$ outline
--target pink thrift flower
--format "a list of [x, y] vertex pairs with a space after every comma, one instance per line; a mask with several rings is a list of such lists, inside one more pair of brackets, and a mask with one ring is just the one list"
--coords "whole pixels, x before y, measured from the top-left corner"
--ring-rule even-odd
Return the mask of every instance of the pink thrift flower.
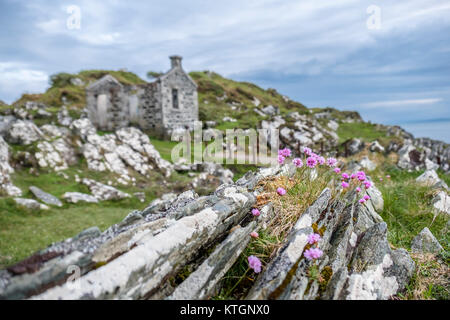
[[303, 166], [303, 163], [301, 159], [300, 158], [296, 158], [294, 159], [293, 160], [293, 164], [297, 167], [299, 168]]
[[316, 166], [317, 162], [317, 161], [314, 157], [310, 156], [312, 157], [308, 157], [306, 161], [307, 166], [311, 168], [314, 168]]
[[361, 190], [360, 186], [359, 188], [358, 186], [356, 189], [356, 193], [357, 191], [359, 193]]
[[390, 175], [386, 175], [386, 178], [390, 179], [391, 178]]
[[286, 194], [286, 190], [284, 188], [280, 187], [278, 188], [277, 189], [277, 193], [281, 196], [285, 195]]
[[370, 196], [368, 195], [364, 195], [363, 199], [366, 200], [364, 201], [370, 200]]
[[349, 179], [349, 175], [346, 173], [342, 173], [342, 178], [345, 179]]
[[252, 211], [251, 210], [253, 216], [259, 216], [260, 214], [260, 213], [259, 209], [255, 208], [253, 208]]
[[290, 157], [291, 155], [291, 150], [287, 148], [285, 148], [283, 149], [278, 151], [278, 154], [283, 156], [284, 157]]
[[353, 179], [354, 179], [358, 176], [354, 173], [352, 174], [351, 174], [350, 178]]
[[367, 180], [363, 182], [365, 186], [365, 189], [369, 189], [372, 185], [373, 184], [369, 181]]
[[383, 181], [383, 178], [379, 178], [380, 181]]
[[316, 233], [311, 233], [313, 234], [309, 234], [308, 239], [308, 243], [311, 244], [317, 243], [317, 242], [321, 240], [321, 236], [320, 235]]
[[279, 164], [283, 164], [285, 160], [285, 157], [281, 155], [278, 155], [278, 162]]
[[358, 179], [358, 180], [362, 181], [366, 180], [366, 174], [362, 171], [358, 171], [356, 174], [356, 175]]
[[256, 257], [252, 255], [248, 257], [249, 267], [254, 270], [255, 273], [257, 273], [261, 272], [261, 265], [262, 265], [260, 260]]
[[342, 184], [342, 188], [344, 188], [344, 189], [349, 187], [349, 183], [348, 183], [344, 181], [343, 180], [341, 186]]
[[320, 258], [322, 256], [323, 252], [321, 249], [317, 248], [310, 248], [312, 249], [305, 250], [304, 255], [306, 259], [311, 260]]
[[339, 174], [341, 171], [341, 169], [339, 168], [335, 168], [334, 171], [335, 173]]
[[330, 158], [327, 159], [327, 165], [330, 167], [334, 167], [336, 165], [337, 161], [335, 158], [330, 157]]
[[304, 147], [303, 150], [304, 153], [309, 156], [312, 154], [312, 150], [310, 148], [306, 147]]
[[251, 232], [250, 235], [252, 238], [258, 238], [259, 236], [259, 234], [258, 233], [254, 231], [255, 232]]
[[325, 158], [321, 156], [319, 156], [318, 155], [317, 160], [320, 165], [323, 165], [325, 162]]
[[362, 198], [359, 200], [359, 204], [360, 202], [361, 204], [365, 202], [364, 198]]

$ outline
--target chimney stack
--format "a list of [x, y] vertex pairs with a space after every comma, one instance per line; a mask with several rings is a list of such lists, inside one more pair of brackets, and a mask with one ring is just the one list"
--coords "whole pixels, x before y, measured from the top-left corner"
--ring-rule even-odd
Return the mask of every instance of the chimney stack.
[[171, 64], [172, 68], [179, 67], [181, 68], [181, 63], [182, 57], [177, 55], [172, 55], [174, 56], [170, 56], [171, 62]]

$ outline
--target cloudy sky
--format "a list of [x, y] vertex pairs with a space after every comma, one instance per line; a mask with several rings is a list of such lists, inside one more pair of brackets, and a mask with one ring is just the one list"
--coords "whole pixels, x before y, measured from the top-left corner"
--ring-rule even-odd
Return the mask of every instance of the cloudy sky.
[[185, 70], [212, 70], [237, 80], [251, 81], [265, 88], [272, 87], [309, 107], [322, 107], [329, 106], [344, 110], [358, 110], [365, 120], [388, 124], [400, 124], [416, 136], [428, 136], [450, 142], [450, 2], [446, 0], [322, 0], [232, 0], [222, 1], [200, 0], [95, 1], [81, 0], [57, 1], [0, 0], [0, 99], [11, 103], [24, 92], [42, 92], [47, 88], [49, 75], [59, 72], [77, 72], [84, 69], [116, 69], [125, 68], [144, 77], [147, 71], [166, 71], [169, 67], [168, 55], [179, 54], [184, 57], [183, 63]]

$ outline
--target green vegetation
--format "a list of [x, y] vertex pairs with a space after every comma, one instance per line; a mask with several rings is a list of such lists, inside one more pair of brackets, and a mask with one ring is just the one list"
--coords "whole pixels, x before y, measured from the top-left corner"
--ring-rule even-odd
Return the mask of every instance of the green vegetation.
[[378, 128], [377, 125], [365, 122], [359, 122], [349, 123], [341, 122], [338, 127], [337, 133], [339, 137], [339, 143], [342, 143], [352, 138], [359, 138], [366, 142], [371, 142], [378, 139], [380, 143], [383, 143], [379, 140], [381, 140], [386, 137], [386, 132]]
[[[424, 171], [414, 172], [408, 172], [405, 170], [401, 170], [392, 165], [385, 165], [377, 170], [374, 176], [384, 179], [382, 182], [377, 182], [377, 186], [383, 194], [384, 202], [384, 209], [381, 215], [389, 227], [388, 239], [390, 243], [396, 247], [410, 248], [411, 241], [424, 227], [428, 227], [443, 246], [448, 250], [449, 248], [450, 235], [446, 227], [448, 219], [444, 214], [435, 215], [432, 208], [431, 203], [435, 191], [428, 187], [417, 184], [414, 180]], [[390, 175], [391, 179], [386, 179], [385, 175]]]
[[[260, 101], [259, 108], [269, 105], [278, 106], [282, 115], [295, 111], [301, 113], [307, 113], [308, 111], [304, 105], [290, 100], [285, 101], [282, 95], [272, 89], [265, 90], [253, 84], [246, 82], [239, 82], [224, 78], [216, 73], [207, 71], [202, 72], [191, 72], [190, 76], [195, 80], [198, 85], [199, 103], [199, 116], [201, 121], [213, 120], [219, 124], [218, 129], [231, 129], [237, 127], [244, 129], [247, 128], [256, 128], [261, 120], [265, 118], [256, 114], [253, 110], [255, 106], [253, 102], [254, 97]], [[224, 122], [222, 119], [227, 116], [237, 119], [237, 122]]]
[[[81, 109], [86, 105], [85, 89], [90, 83], [99, 79], [105, 75], [110, 74], [123, 84], [130, 85], [144, 84], [146, 82], [138, 77], [137, 75], [131, 72], [125, 71], [91, 70], [85, 70], [87, 71], [82, 71], [77, 74], [61, 73], [55, 74], [50, 77], [50, 87], [45, 93], [39, 94], [23, 94], [22, 97], [12, 104], [15, 106], [21, 105], [28, 101], [35, 101], [43, 103], [50, 107], [56, 107], [55, 114], [62, 103], [64, 97], [72, 110]], [[83, 84], [79, 86], [75, 85], [70, 81], [76, 78], [80, 79], [83, 83]]]

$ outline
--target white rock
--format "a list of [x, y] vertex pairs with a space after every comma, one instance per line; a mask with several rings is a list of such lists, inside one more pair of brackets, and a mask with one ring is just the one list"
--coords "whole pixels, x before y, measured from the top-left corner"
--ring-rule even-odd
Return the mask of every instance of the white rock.
[[438, 212], [443, 212], [450, 215], [450, 196], [444, 191], [440, 191], [433, 199], [432, 204], [433, 202], [433, 206]]
[[372, 171], [376, 169], [376, 164], [372, 161], [366, 156], [365, 157], [364, 156], [360, 162], [360, 165], [369, 171]]
[[91, 195], [83, 193], [75, 192], [67, 192], [63, 194], [62, 198], [68, 202], [71, 203], [83, 202], [94, 203], [98, 203], [98, 199], [95, 197]]
[[39, 140], [43, 135], [42, 131], [32, 122], [30, 121], [17, 120], [17, 121], [13, 123], [6, 134], [6, 140], [11, 143], [25, 145], [29, 145], [34, 142]]
[[29, 209], [38, 210], [48, 210], [49, 208], [47, 205], [39, 203], [38, 201], [32, 199], [18, 198], [14, 198], [14, 201], [19, 205], [25, 207]]

